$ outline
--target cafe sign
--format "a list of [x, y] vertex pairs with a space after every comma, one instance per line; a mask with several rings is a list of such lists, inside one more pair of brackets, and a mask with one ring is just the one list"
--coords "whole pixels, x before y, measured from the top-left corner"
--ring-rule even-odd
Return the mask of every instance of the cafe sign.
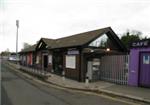
[[69, 55], [75, 55], [79, 54], [79, 51], [77, 50], [70, 50], [66, 53]]
[[141, 41], [133, 42], [131, 45], [131, 47], [145, 47], [150, 46], [150, 40], [143, 40]]

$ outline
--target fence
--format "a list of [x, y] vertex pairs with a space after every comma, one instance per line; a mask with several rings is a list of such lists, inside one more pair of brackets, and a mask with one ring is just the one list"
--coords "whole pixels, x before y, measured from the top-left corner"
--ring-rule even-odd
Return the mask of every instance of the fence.
[[127, 55], [114, 55], [110, 56], [103, 56], [101, 59], [100, 75], [100, 79], [106, 81], [112, 82], [114, 83], [126, 85], [127, 84], [128, 76], [128, 72], [129, 56]]
[[48, 77], [49, 75], [50, 74], [46, 71], [42, 69], [38, 69], [33, 67], [29, 67], [17, 64], [15, 63], [17, 62], [10, 62], [10, 61], [7, 63], [15, 68], [19, 69], [34, 75], [41, 77]]

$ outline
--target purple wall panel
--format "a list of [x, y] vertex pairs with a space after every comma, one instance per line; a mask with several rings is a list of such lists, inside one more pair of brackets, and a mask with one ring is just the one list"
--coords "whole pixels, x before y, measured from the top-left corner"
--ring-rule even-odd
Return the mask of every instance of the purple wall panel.
[[130, 55], [129, 68], [129, 75], [128, 84], [133, 86], [137, 86], [138, 82], [137, 84], [138, 80], [138, 64], [139, 60], [138, 55], [139, 57], [139, 51], [137, 49], [133, 49], [130, 51]]
[[[139, 82], [141, 86], [143, 86], [150, 87], [150, 64], [146, 64], [142, 61], [144, 60], [140, 61], [140, 66], [141, 64], [140, 69], [140, 81]], [[148, 55], [146, 56], [150, 56], [150, 52], [146, 53], [142, 53], [140, 56], [142, 60], [143, 58], [143, 56]]]
[[138, 82], [139, 76], [138, 78], [139, 73], [138, 75], [139, 71], [139, 61], [140, 57], [139, 56], [140, 52], [150, 51], [150, 47], [146, 48], [134, 48], [130, 50], [130, 54], [129, 69], [129, 74], [128, 85], [134, 86], [138, 86]]

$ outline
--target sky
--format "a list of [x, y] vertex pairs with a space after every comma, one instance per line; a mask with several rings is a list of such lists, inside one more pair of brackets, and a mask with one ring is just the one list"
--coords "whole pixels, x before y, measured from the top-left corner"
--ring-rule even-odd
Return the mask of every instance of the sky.
[[128, 30], [137, 30], [143, 32], [143, 37], [146, 36], [150, 37], [150, 0], [0, 0], [0, 52], [8, 49], [13, 52], [16, 51], [16, 29], [17, 31], [16, 24], [16, 20], [19, 20], [19, 31], [18, 35], [19, 35], [18, 45], [19, 51], [23, 48], [23, 43], [25, 42], [31, 44], [35, 44], [41, 37], [48, 38], [52, 38], [54, 39], [79, 33], [89, 31], [106, 27], [111, 27], [119, 37]]

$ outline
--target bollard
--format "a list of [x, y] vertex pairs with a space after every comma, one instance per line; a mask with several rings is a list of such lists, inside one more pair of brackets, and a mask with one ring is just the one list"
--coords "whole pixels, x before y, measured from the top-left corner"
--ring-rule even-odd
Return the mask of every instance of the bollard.
[[54, 73], [54, 71], [55, 70], [51, 69], [51, 72]]
[[37, 70], [37, 75], [39, 75], [40, 70], [41, 69]]
[[35, 68], [33, 68], [34, 73], [35, 75]]
[[32, 68], [33, 73], [34, 75], [34, 68]]
[[89, 84], [89, 78], [90, 77], [86, 76], [85, 85], [88, 86]]
[[44, 70], [43, 73], [44, 77], [46, 74], [46, 70]]
[[31, 73], [33, 73], [33, 69], [31, 67]]
[[41, 76], [43, 76], [44, 69], [42, 69], [40, 73]]
[[48, 72], [46, 70], [45, 72], [44, 70], [44, 74], [46, 77]]
[[62, 79], [64, 82], [65, 78], [65, 73], [66, 72], [62, 71]]
[[51, 77], [55, 76], [53, 75], [54, 71], [55, 70], [51, 69]]

